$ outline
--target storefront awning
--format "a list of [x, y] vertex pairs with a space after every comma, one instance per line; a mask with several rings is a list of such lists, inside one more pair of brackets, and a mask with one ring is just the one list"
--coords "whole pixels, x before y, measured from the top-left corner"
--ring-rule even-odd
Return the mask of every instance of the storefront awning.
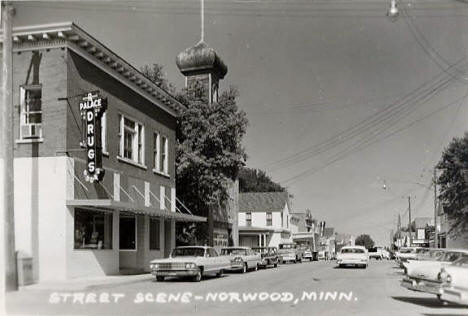
[[84, 207], [96, 209], [101, 210], [116, 210], [134, 213], [167, 218], [172, 218], [177, 221], [198, 222], [206, 222], [206, 218], [204, 217], [176, 212], [167, 211], [152, 207], [148, 207], [139, 205], [135, 205], [134, 203], [122, 202], [109, 199], [79, 199], [77, 200], [67, 200], [67, 206], [78, 207]]

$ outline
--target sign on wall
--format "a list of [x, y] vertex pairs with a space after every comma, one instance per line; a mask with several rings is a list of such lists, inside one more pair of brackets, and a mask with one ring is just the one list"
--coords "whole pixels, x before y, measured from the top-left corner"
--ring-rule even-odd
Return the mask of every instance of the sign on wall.
[[98, 93], [88, 93], [82, 97], [80, 104], [80, 111], [84, 124], [84, 139], [87, 156], [87, 161], [86, 168], [84, 171], [85, 180], [92, 183], [101, 181], [104, 175], [104, 170], [102, 167], [102, 155], [101, 132], [101, 118], [106, 109], [107, 104], [107, 100], [100, 97]]

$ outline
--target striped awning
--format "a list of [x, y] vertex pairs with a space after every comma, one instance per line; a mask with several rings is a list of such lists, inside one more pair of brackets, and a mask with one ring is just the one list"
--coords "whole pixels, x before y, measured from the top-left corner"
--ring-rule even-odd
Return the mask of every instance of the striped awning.
[[161, 210], [155, 207], [149, 207], [140, 205], [133, 203], [124, 202], [107, 199], [76, 199], [74, 200], [67, 200], [67, 206], [76, 207], [83, 207], [100, 210], [117, 210], [136, 214], [140, 214], [175, 219], [176, 221], [197, 222], [206, 222], [206, 218], [204, 217], [178, 212], [173, 212], [165, 210]]

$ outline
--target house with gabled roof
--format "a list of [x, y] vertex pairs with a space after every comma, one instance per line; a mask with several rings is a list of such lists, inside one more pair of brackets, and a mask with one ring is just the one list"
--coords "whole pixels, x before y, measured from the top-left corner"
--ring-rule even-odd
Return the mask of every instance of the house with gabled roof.
[[277, 247], [281, 242], [292, 242], [292, 232], [297, 230], [297, 225], [300, 220], [292, 215], [288, 192], [251, 192], [249, 193], [239, 193], [239, 209], [238, 218], [239, 240], [239, 245], [252, 247], [261, 246]]

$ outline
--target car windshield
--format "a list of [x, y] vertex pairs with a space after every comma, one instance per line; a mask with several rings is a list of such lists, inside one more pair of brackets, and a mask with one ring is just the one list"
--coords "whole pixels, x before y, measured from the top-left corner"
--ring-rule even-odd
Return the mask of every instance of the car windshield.
[[269, 252], [268, 248], [252, 248], [253, 251], [259, 253], [264, 254]]
[[463, 255], [463, 253], [459, 252], [446, 252], [444, 255], [439, 258], [439, 261], [449, 262], [453, 262], [462, 257]]
[[221, 254], [224, 255], [247, 255], [247, 251], [246, 249], [238, 248], [225, 248], [221, 250]]
[[280, 244], [279, 247], [279, 249], [291, 249], [296, 248], [296, 245], [294, 244]]
[[468, 254], [463, 254], [463, 256], [457, 260], [452, 263], [454, 265], [459, 266], [463, 266], [468, 267]]
[[345, 248], [341, 250], [341, 253], [364, 253], [366, 252], [362, 249], [358, 248]]
[[427, 260], [438, 260], [444, 255], [444, 251], [440, 250], [431, 250], [421, 255], [421, 258]]
[[199, 257], [203, 257], [205, 252], [203, 248], [178, 248], [174, 249], [171, 255], [173, 257], [185, 257], [190, 256]]

